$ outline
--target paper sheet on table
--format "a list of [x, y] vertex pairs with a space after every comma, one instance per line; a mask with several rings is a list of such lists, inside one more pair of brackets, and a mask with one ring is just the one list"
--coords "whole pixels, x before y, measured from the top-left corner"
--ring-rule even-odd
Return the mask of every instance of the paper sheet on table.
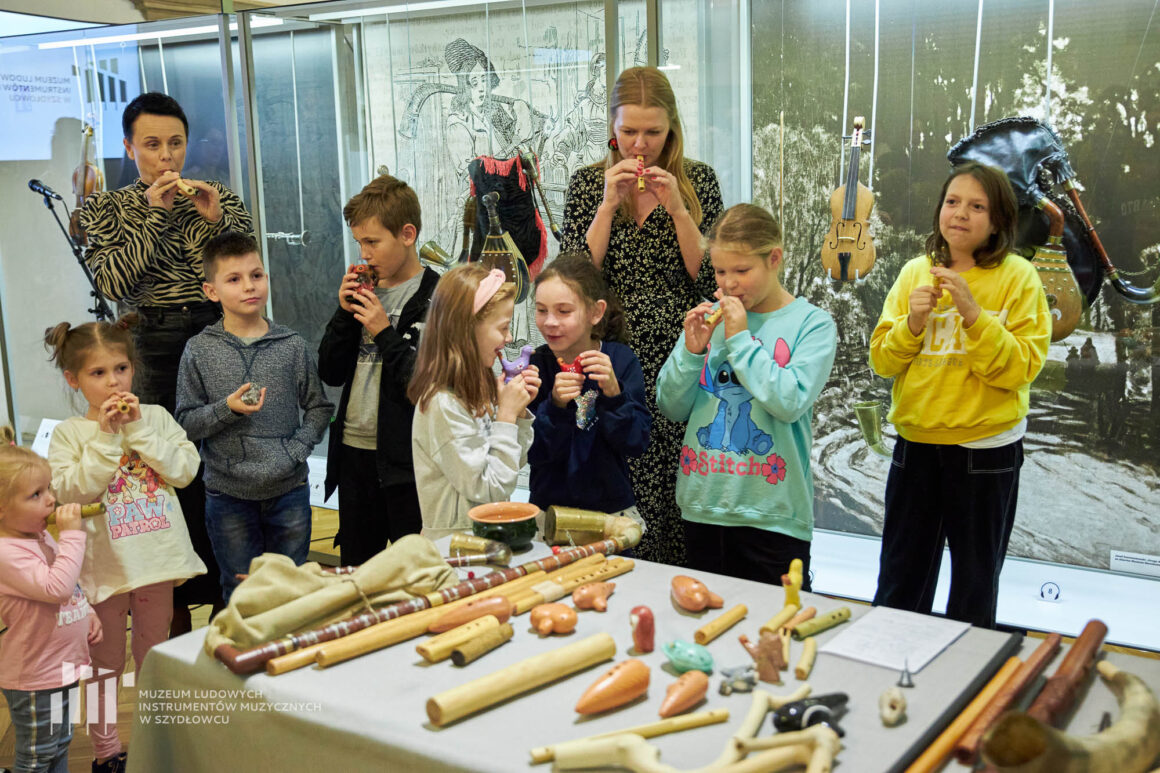
[[913, 673], [917, 673], [946, 648], [967, 631], [969, 624], [885, 607], [875, 607], [858, 619], [820, 647], [820, 651], [899, 671], [905, 666]]

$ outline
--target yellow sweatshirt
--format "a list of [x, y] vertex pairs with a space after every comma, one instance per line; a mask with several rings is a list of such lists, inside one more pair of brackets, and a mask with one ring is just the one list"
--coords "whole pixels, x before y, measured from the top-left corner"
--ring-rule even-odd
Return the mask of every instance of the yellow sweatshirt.
[[924, 255], [909, 261], [902, 269], [885, 302], [870, 344], [870, 365], [882, 377], [894, 377], [889, 418], [903, 438], [915, 442], [950, 445], [975, 441], [1004, 432], [1018, 424], [1028, 412], [1029, 386], [1045, 363], [1050, 338], [1051, 318], [1043, 286], [1031, 262], [1012, 253], [994, 268], [974, 267], [962, 274], [982, 312], [971, 328], [964, 328], [961, 315], [945, 292], [920, 336], [912, 335], [907, 324], [910, 294], [918, 285], [931, 285], [930, 260]]

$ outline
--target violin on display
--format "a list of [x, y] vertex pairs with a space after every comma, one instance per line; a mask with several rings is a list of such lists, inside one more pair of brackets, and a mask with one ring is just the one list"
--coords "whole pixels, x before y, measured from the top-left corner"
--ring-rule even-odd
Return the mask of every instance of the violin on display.
[[874, 205], [874, 195], [867, 186], [859, 181], [859, 162], [861, 145], [869, 139], [863, 130], [864, 118], [860, 115], [854, 119], [847, 176], [845, 184], [836, 188], [831, 195], [830, 200], [833, 222], [822, 246], [822, 265], [830, 279], [847, 280], [864, 279], [876, 260], [874, 244], [870, 232], [869, 216]]
[[94, 193], [104, 190], [104, 182], [102, 173], [95, 164], [89, 162], [89, 154], [93, 133], [92, 125], [87, 123], [82, 131], [81, 161], [72, 174], [72, 187], [76, 198], [75, 207], [70, 215], [69, 234], [76, 244], [82, 247], [87, 246], [87, 236], [80, 224], [80, 215], [85, 199]]

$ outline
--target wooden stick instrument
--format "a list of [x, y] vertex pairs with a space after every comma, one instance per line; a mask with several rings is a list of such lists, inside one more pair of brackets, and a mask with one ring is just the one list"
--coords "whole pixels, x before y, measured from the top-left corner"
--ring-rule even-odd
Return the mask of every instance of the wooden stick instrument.
[[739, 604], [705, 624], [694, 633], [694, 642], [701, 645], [708, 644], [746, 616], [748, 611], [745, 605]]
[[[649, 738], [727, 721], [730, 715], [727, 709], [716, 709], [708, 711], [676, 716], [656, 722], [638, 726], [591, 736], [569, 743], [582, 742], [624, 734], [633, 734], [645, 738]], [[555, 759], [556, 745], [532, 748], [530, 752], [533, 764], [549, 762]]]
[[601, 633], [557, 649], [537, 655], [483, 677], [438, 694], [428, 700], [427, 713], [432, 724], [442, 727], [476, 712], [493, 706], [505, 700], [615, 657], [616, 644], [609, 634]]
[[596, 553], [613, 554], [634, 545], [630, 540], [608, 539], [587, 545], [563, 550], [558, 554], [512, 568], [496, 571], [425, 596], [394, 603], [371, 612], [367, 612], [299, 634], [295, 634], [241, 651], [231, 645], [220, 645], [214, 653], [234, 674], [247, 674], [261, 670], [269, 660], [309, 645], [332, 641], [380, 623], [474, 595], [525, 575], [537, 569], [548, 571], [564, 566]]
[[792, 631], [793, 638], [800, 640], [818, 634], [851, 618], [851, 610], [844, 606], [797, 624]]
[[[81, 506], [81, 518], [89, 518], [104, 514], [107, 510], [103, 502], [85, 504]], [[57, 517], [56, 510], [47, 517], [47, 524], [52, 525], [56, 523]]]
[[906, 773], [925, 773], [936, 770], [950, 754], [956, 743], [974, 720], [1007, 682], [1020, 666], [1020, 660], [1016, 657], [1010, 657], [968, 705], [913, 763], [906, 769]]
[[795, 677], [799, 680], [803, 680], [807, 679], [811, 671], [816, 658], [818, 644], [816, 638], [812, 637], [805, 640], [802, 654], [798, 663], [794, 670]]
[[1042, 672], [1060, 648], [1061, 636], [1057, 633], [1052, 633], [1040, 644], [1034, 652], [988, 704], [968, 728], [955, 746], [953, 752], [956, 759], [964, 765], [973, 765], [978, 758], [984, 732], [1014, 703], [1018, 697]]
[[433, 663], [441, 661], [448, 658], [454, 649], [478, 636], [500, 627], [500, 621], [493, 615], [486, 615], [455, 628], [432, 637], [422, 644], [416, 646], [416, 651], [427, 661]]
[[1056, 719], [1068, 711], [1074, 703], [1076, 695], [1090, 672], [1107, 632], [1107, 627], [1101, 620], [1093, 619], [1088, 622], [1065, 656], [1056, 672], [1050, 677], [1042, 690], [1027, 711], [1027, 715], [1048, 725], [1053, 725]]
[[514, 633], [514, 629], [510, 623], [504, 623], [496, 628], [490, 629], [455, 648], [450, 655], [452, 662], [459, 667], [465, 666], [511, 639]]
[[768, 631], [774, 633], [797, 614], [799, 608], [795, 605], [790, 604], [785, 606], [773, 617], [760, 627], [759, 632], [764, 632]]

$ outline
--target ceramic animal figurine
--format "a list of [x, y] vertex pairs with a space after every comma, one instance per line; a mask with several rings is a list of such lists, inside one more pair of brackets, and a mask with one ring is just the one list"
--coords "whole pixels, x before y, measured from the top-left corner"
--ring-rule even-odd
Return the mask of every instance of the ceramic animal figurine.
[[630, 659], [617, 664], [604, 674], [585, 691], [575, 706], [575, 712], [582, 714], [592, 714], [602, 712], [625, 704], [643, 695], [648, 689], [650, 678], [650, 671], [647, 665], [637, 659]]
[[686, 672], [667, 688], [666, 695], [659, 710], [659, 717], [666, 718], [685, 712], [701, 701], [707, 693], [709, 685], [709, 678], [705, 673], [699, 670], [692, 670]]
[[534, 351], [534, 347], [530, 345], [526, 345], [521, 348], [519, 356], [510, 361], [501, 356], [501, 367], [504, 374], [504, 382], [506, 383], [526, 369], [530, 363], [531, 356]]
[[662, 645], [662, 650], [675, 670], [680, 673], [692, 670], [700, 670], [708, 674], [713, 672], [713, 657], [704, 646], [682, 640], [676, 640]]
[[252, 383], [250, 387], [240, 398], [243, 403], [251, 406], [258, 405], [261, 399], [261, 393], [262, 389], [257, 383]]
[[[371, 266], [367, 264], [358, 264], [350, 267], [349, 271], [357, 275], [360, 290], [365, 288], [373, 292], [377, 286], [378, 278], [376, 270]], [[347, 297], [348, 302], [353, 302], [354, 296], [349, 294]]]
[[755, 645], [744, 635], [739, 636], [739, 641], [754, 660], [756, 666], [758, 678], [762, 681], [777, 684], [781, 683], [781, 671], [787, 667], [784, 657], [784, 647], [780, 637], [773, 633], [766, 631], [761, 633], [758, 641]]
[[572, 594], [572, 601], [578, 609], [594, 609], [599, 612], [604, 612], [607, 608], [607, 598], [612, 594], [616, 583], [606, 582], [593, 582], [582, 585], [574, 590]]
[[753, 664], [746, 664], [741, 666], [729, 668], [722, 668], [723, 679], [719, 686], [719, 694], [727, 696], [735, 691], [747, 693], [755, 690], [757, 679]]
[[583, 368], [581, 364], [581, 356], [578, 355], [570, 364], [565, 362], [560, 358], [556, 358], [561, 371], [561, 372], [574, 373], [583, 373]]
[[789, 571], [781, 576], [781, 581], [785, 594], [785, 605], [793, 604], [800, 608], [801, 604], [800, 597], [800, 591], [804, 580], [803, 573], [803, 564], [801, 559], [792, 559]]
[[530, 617], [531, 624], [543, 637], [552, 633], [565, 634], [573, 631], [577, 623], [577, 615], [575, 610], [571, 607], [561, 603], [539, 604], [531, 610]]
[[833, 729], [840, 737], [844, 735], [844, 731], [837, 724], [835, 716], [844, 712], [848, 701], [848, 695], [844, 693], [831, 693], [822, 695], [813, 696], [786, 704], [773, 712], [773, 721], [775, 729], [780, 732], [798, 731], [817, 724], [824, 724]]
[[652, 652], [654, 648], [655, 622], [653, 613], [649, 607], [642, 605], [633, 608], [630, 613], [630, 623], [632, 628], [633, 648], [638, 655]]
[[698, 612], [708, 608], [715, 609], [723, 607], [723, 599], [715, 593], [710, 592], [702, 582], [692, 577], [681, 575], [673, 577], [671, 584], [671, 596], [676, 604], [687, 611]]

